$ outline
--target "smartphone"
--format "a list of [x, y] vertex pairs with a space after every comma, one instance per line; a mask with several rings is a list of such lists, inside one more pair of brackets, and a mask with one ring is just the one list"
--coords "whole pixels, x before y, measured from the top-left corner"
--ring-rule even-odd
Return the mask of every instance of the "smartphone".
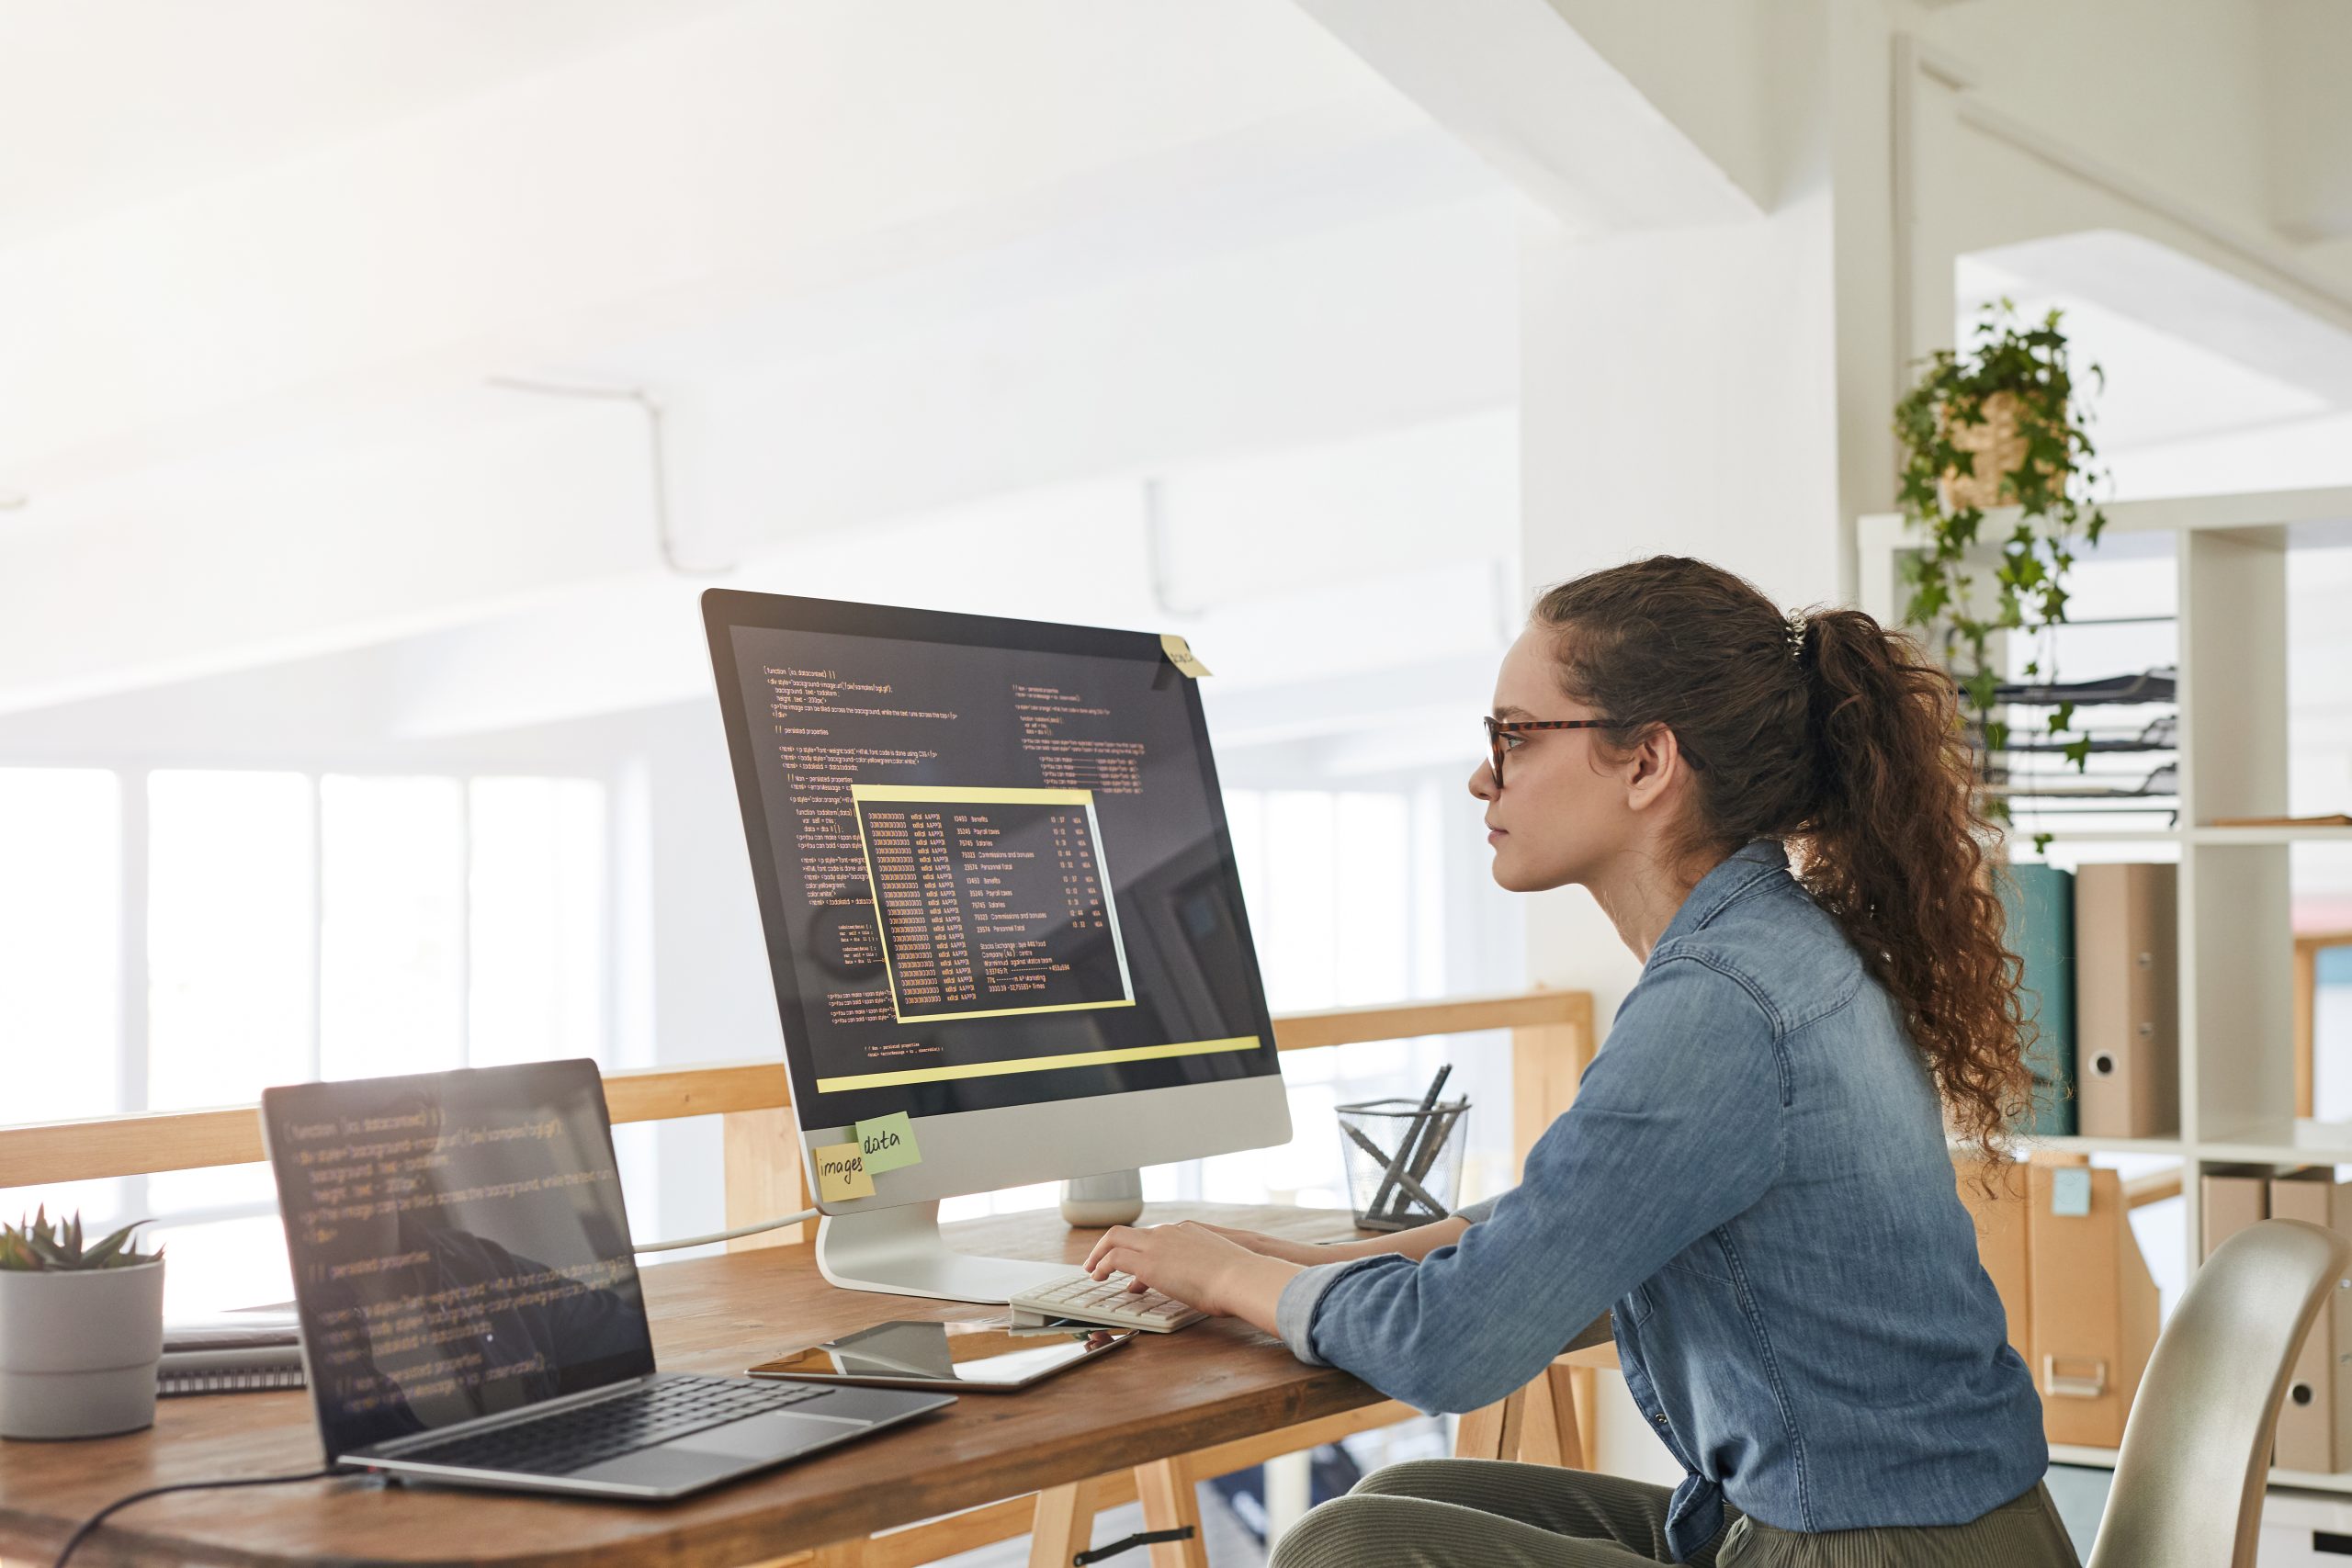
[[749, 1367], [750, 1376], [807, 1382], [980, 1392], [1012, 1392], [1123, 1347], [1137, 1331], [1062, 1321], [1037, 1327], [1012, 1328], [1001, 1317], [944, 1322], [893, 1321]]

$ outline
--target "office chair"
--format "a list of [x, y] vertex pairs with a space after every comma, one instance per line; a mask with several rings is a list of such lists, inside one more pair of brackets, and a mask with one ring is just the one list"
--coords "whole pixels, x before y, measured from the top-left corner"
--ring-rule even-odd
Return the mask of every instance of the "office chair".
[[2253, 1568], [2275, 1425], [2297, 1351], [2352, 1260], [2352, 1241], [2299, 1221], [2268, 1220], [2242, 1230], [2215, 1250], [2195, 1275], [2154, 1348], [2127, 1422], [2109, 1496], [2088, 1568]]

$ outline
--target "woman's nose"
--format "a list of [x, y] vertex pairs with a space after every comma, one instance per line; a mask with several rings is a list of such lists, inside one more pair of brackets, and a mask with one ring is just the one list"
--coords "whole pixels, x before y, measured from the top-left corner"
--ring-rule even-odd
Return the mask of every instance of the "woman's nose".
[[1481, 762], [1469, 778], [1468, 790], [1476, 797], [1482, 800], [1492, 800], [1499, 794], [1499, 786], [1496, 782], [1491, 761]]

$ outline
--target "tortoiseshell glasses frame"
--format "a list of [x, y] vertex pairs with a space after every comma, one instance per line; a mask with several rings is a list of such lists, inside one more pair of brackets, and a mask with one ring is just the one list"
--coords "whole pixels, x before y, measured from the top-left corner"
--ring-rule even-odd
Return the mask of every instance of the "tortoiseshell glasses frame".
[[1502, 787], [1507, 740], [1531, 732], [1588, 728], [1618, 728], [1616, 721], [1607, 718], [1561, 721], [1524, 720], [1501, 720], [1490, 716], [1482, 716], [1487, 734], [1495, 784], [1498, 791]]

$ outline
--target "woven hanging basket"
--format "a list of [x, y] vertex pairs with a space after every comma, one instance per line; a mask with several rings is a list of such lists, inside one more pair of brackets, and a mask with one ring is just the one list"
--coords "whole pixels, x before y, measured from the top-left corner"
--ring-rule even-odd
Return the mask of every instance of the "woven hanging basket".
[[2016, 394], [2002, 390], [1989, 395], [1983, 403], [1984, 423], [1960, 425], [1945, 423], [1945, 434], [1952, 446], [1973, 454], [1973, 474], [1948, 469], [1942, 477], [1945, 509], [1951, 512], [1969, 506], [1983, 509], [2014, 503], [2014, 497], [2004, 498], [1999, 494], [2000, 480], [2024, 465], [2028, 444], [2018, 426]]

